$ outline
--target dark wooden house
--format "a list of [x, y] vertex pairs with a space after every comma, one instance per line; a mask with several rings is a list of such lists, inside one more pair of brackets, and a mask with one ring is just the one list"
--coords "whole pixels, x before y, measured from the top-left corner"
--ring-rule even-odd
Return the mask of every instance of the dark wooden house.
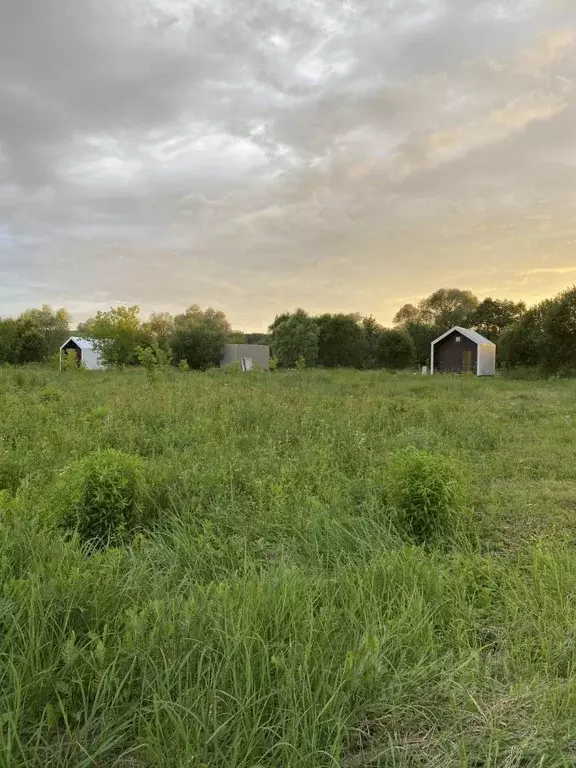
[[496, 345], [485, 337], [475, 331], [456, 326], [434, 340], [431, 345], [431, 373], [472, 373], [479, 376], [490, 376], [495, 374], [496, 360]]

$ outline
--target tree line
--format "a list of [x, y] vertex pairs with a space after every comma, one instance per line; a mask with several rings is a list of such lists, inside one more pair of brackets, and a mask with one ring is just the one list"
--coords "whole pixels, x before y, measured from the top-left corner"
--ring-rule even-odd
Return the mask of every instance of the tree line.
[[576, 372], [576, 287], [572, 287], [557, 296], [529, 308], [524, 303], [490, 297], [481, 301], [469, 290], [441, 288], [414, 304], [405, 304], [396, 315], [391, 328], [382, 327], [373, 317], [347, 313], [330, 313], [314, 316], [301, 309], [277, 315], [265, 335], [233, 330], [223, 311], [191, 305], [183, 314], [153, 313], [144, 321], [137, 306], [120, 306], [99, 312], [72, 331], [70, 312], [45, 305], [39, 309], [29, 309], [16, 318], [0, 318], [0, 364], [20, 364], [45, 361], [57, 355], [60, 346], [71, 334], [94, 340], [106, 365], [122, 367], [141, 364], [168, 363], [203, 370], [219, 364], [223, 346], [227, 343], [257, 343], [270, 344], [275, 363], [280, 367], [334, 367], [403, 369], [429, 363], [431, 340], [455, 325], [474, 329], [497, 344], [499, 363], [511, 367], [537, 367], [548, 372]]

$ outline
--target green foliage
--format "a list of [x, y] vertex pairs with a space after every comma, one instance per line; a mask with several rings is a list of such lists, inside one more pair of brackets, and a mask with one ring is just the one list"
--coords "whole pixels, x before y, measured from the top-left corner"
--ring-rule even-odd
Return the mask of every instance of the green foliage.
[[203, 311], [198, 305], [194, 304], [189, 307], [183, 314], [177, 315], [174, 319], [175, 330], [202, 329], [208, 330], [220, 335], [227, 340], [232, 332], [231, 326], [223, 312], [210, 307]]
[[326, 367], [351, 367], [360, 368], [364, 366], [368, 351], [368, 344], [365, 329], [361, 324], [358, 316], [350, 314], [325, 314], [315, 319], [318, 326], [318, 350], [317, 361], [319, 365]]
[[171, 361], [171, 352], [160, 347], [157, 342], [153, 342], [152, 346], [140, 346], [136, 348], [136, 355], [139, 363], [146, 371], [150, 378], [155, 378], [159, 370], [167, 368]]
[[16, 320], [10, 319], [0, 319], [0, 364], [14, 364], [16, 361], [16, 354], [19, 331], [19, 325]]
[[550, 372], [572, 374], [576, 373], [576, 285], [557, 296], [555, 300], [548, 304], [543, 317], [543, 329], [544, 341], [542, 351], [542, 361], [546, 370]]
[[67, 372], [74, 371], [78, 370], [78, 357], [76, 351], [72, 349], [68, 349], [62, 354], [57, 353], [59, 358], [59, 366], [60, 370]]
[[416, 358], [416, 353], [413, 341], [410, 336], [406, 331], [399, 329], [382, 329], [379, 335], [376, 353], [376, 359], [379, 366], [388, 369], [404, 369], [414, 365]]
[[57, 403], [61, 402], [64, 398], [64, 394], [61, 389], [51, 386], [47, 386], [42, 390], [40, 394], [40, 398], [43, 402], [50, 403], [52, 402]]
[[181, 359], [179, 362], [177, 367], [180, 372], [186, 372], [190, 370], [190, 367], [188, 363], [185, 359]]
[[424, 323], [438, 327], [442, 332], [456, 325], [468, 326], [479, 304], [479, 300], [471, 291], [452, 288], [440, 288], [427, 297], [421, 300], [417, 306], [406, 304], [399, 310], [394, 319], [395, 325], [406, 325], [410, 323]]
[[506, 327], [498, 339], [498, 353], [500, 361], [510, 367], [539, 366], [543, 365], [546, 355], [546, 349], [549, 344], [546, 331], [546, 318], [554, 302], [547, 300], [531, 308], [516, 322]]
[[223, 367], [218, 370], [226, 375], [238, 375], [242, 374], [242, 370], [240, 361], [234, 361], [230, 363], [223, 366]]
[[462, 513], [465, 496], [462, 469], [455, 461], [442, 455], [411, 448], [400, 450], [391, 456], [387, 470], [385, 482], [387, 498], [394, 512], [396, 522], [401, 530], [418, 543], [433, 542], [453, 534], [462, 518]]
[[137, 362], [136, 349], [141, 339], [141, 332], [139, 316], [139, 307], [135, 305], [114, 307], [107, 311], [98, 311], [95, 317], [82, 324], [78, 329], [82, 336], [93, 340], [100, 354], [102, 362], [105, 366], [112, 366], [123, 367], [129, 365], [133, 365]]
[[[237, 768], [292, 768], [456, 766], [491, 768], [571, 765], [576, 707], [575, 646], [576, 517], [574, 513], [575, 380], [536, 381], [415, 376], [377, 371], [307, 370], [303, 376], [281, 371], [272, 376], [179, 375], [160, 377], [156, 387], [148, 387], [140, 369], [73, 377], [36, 367], [0, 369], [0, 678], [0, 765], [32, 768], [230, 766]], [[462, 504], [475, 512], [464, 518], [469, 536], [451, 535], [451, 524], [423, 548], [395, 529], [391, 504], [383, 514], [384, 478], [400, 447], [458, 455], [460, 464], [473, 468]], [[115, 547], [100, 551], [60, 532], [52, 517], [73, 507], [70, 466], [111, 449], [134, 457], [145, 474], [144, 520]], [[41, 398], [44, 387], [59, 388], [65, 395], [57, 404]], [[149, 513], [162, 512], [152, 527]]]
[[522, 302], [515, 302], [508, 300], [497, 300], [489, 297], [485, 299], [478, 305], [469, 318], [469, 326], [495, 343], [504, 329], [518, 321], [526, 311], [526, 305]]
[[38, 363], [43, 361], [47, 357], [49, 350], [48, 342], [44, 334], [37, 328], [31, 327], [19, 332], [13, 350], [13, 362], [17, 364], [34, 363]]
[[174, 319], [170, 313], [164, 312], [152, 313], [148, 319], [141, 326], [141, 331], [142, 339], [149, 346], [157, 346], [164, 350], [168, 350], [170, 339], [174, 332]]
[[431, 347], [432, 341], [438, 337], [442, 332], [440, 328], [431, 324], [419, 322], [410, 322], [402, 326], [402, 327], [409, 335], [414, 345], [416, 361], [419, 365], [430, 365]]
[[175, 330], [170, 340], [170, 344], [175, 360], [185, 361], [190, 369], [203, 370], [219, 366], [224, 345], [230, 340], [231, 328], [223, 312], [210, 308], [203, 310], [196, 305], [192, 305], [183, 314], [176, 316], [174, 320]]
[[52, 354], [58, 351], [60, 347], [70, 335], [71, 314], [64, 308], [56, 309], [46, 304], [38, 309], [29, 309], [24, 311], [17, 320], [24, 325], [37, 330], [43, 335], [46, 341], [47, 354]]
[[228, 336], [227, 343], [236, 344], [247, 344], [246, 336], [243, 332], [236, 330], [232, 330]]
[[190, 369], [205, 370], [213, 366], [218, 366], [222, 356], [222, 350], [226, 342], [226, 336], [220, 331], [198, 326], [199, 327], [178, 328], [171, 339], [171, 346], [175, 359], [184, 360]]
[[294, 313], [277, 316], [269, 329], [273, 354], [277, 358], [279, 366], [286, 368], [295, 367], [298, 360], [302, 357], [307, 367], [315, 366], [317, 360], [319, 331], [317, 323], [303, 309], [297, 309]]
[[0, 319], [0, 364], [21, 364], [43, 362], [51, 355], [56, 353], [69, 334], [70, 314], [64, 309], [55, 310], [47, 304], [40, 309], [30, 309], [25, 311], [16, 319]]
[[373, 316], [369, 316], [362, 319], [361, 324], [364, 336], [364, 347], [365, 351], [364, 360], [364, 367], [370, 369], [378, 367], [378, 347], [380, 335], [382, 328]]
[[61, 474], [52, 500], [62, 526], [68, 533], [76, 533], [81, 541], [100, 547], [122, 543], [144, 528], [149, 521], [149, 511], [147, 507], [145, 466], [140, 457], [110, 449], [95, 452], [67, 466]]

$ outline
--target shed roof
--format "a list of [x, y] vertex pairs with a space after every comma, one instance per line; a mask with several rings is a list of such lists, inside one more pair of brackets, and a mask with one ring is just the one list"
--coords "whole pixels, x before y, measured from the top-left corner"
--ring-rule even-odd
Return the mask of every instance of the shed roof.
[[60, 349], [62, 349], [71, 341], [75, 343], [80, 349], [89, 350], [94, 350], [95, 346], [93, 341], [80, 337], [75, 336], [71, 336], [65, 343], [61, 345]]
[[452, 333], [457, 332], [474, 343], [479, 344], [489, 344], [495, 346], [490, 340], [473, 330], [464, 328], [459, 326], [454, 326], [434, 340], [431, 345], [433, 345], [444, 339]]

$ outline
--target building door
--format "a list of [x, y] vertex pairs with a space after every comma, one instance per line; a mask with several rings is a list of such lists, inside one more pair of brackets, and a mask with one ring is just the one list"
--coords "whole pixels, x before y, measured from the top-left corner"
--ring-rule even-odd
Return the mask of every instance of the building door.
[[471, 372], [472, 368], [472, 350], [464, 350], [462, 356], [462, 370], [465, 372]]

